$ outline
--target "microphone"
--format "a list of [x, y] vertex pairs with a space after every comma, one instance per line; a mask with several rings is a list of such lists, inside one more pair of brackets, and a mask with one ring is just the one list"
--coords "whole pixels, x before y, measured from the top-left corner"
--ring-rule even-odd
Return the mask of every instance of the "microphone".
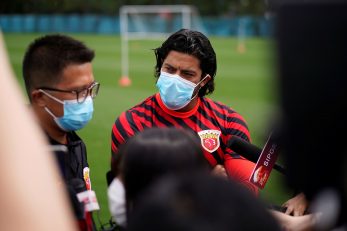
[[[255, 163], [257, 163], [261, 153], [262, 153], [262, 149], [261, 149], [254, 145], [237, 136], [232, 136], [232, 137], [229, 141], [228, 147], [234, 151], [238, 154], [251, 161]], [[284, 167], [280, 165], [275, 163], [273, 167], [275, 169], [279, 172], [284, 175], [287, 175], [287, 171]]]

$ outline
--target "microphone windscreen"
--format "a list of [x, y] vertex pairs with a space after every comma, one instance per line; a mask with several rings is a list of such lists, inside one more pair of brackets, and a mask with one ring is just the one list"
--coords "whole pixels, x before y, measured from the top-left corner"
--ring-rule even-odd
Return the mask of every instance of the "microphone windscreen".
[[229, 148], [238, 154], [251, 161], [255, 163], [257, 162], [260, 155], [262, 151], [263, 150], [254, 145], [241, 138], [236, 136], [232, 136], [232, 137], [229, 141]]

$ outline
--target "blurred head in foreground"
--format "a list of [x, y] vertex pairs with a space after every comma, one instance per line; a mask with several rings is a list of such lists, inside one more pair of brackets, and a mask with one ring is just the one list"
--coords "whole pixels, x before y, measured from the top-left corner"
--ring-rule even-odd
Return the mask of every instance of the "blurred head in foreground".
[[144, 131], [129, 139], [127, 143], [121, 147], [119, 154], [121, 155], [120, 175], [124, 183], [126, 194], [126, 200], [129, 208], [134, 206], [138, 198], [145, 189], [158, 178], [164, 175], [169, 174], [187, 173], [191, 171], [200, 170], [208, 170], [208, 165], [203, 155], [199, 140], [194, 134], [189, 131], [171, 127], [173, 128], [152, 128]]
[[245, 189], [236, 183], [227, 181], [223, 179], [202, 173], [193, 173], [195, 174], [166, 177], [161, 179], [148, 190], [141, 199], [136, 210], [130, 215], [128, 225], [129, 231], [136, 231], [145, 230], [149, 228], [153, 231], [172, 231], [176, 230], [185, 231], [233, 231], [258, 230], [259, 228], [270, 231], [280, 230], [275, 220], [258, 200]]

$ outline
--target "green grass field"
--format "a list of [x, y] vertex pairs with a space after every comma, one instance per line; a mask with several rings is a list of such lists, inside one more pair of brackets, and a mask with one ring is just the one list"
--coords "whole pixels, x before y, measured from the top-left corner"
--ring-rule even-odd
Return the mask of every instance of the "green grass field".
[[[94, 71], [95, 79], [101, 83], [99, 94], [94, 102], [95, 112], [92, 121], [79, 133], [86, 143], [88, 151], [88, 159], [91, 169], [92, 187], [96, 191], [101, 208], [100, 216], [103, 222], [107, 221], [110, 216], [108, 209], [105, 172], [109, 170], [111, 128], [116, 117], [123, 111], [138, 103], [156, 91], [155, 86], [154, 69], [155, 59], [152, 49], [160, 45], [162, 41], [132, 41], [129, 46], [130, 50], [130, 75], [132, 86], [125, 88], [118, 86], [118, 81], [121, 75], [120, 50], [120, 38], [116, 36], [73, 34], [72, 36], [83, 41], [97, 53], [94, 62]], [[269, 128], [277, 112], [276, 97], [276, 80], [274, 74], [276, 70], [273, 55], [274, 51], [270, 40], [257, 38], [246, 40], [246, 52], [241, 54], [236, 51], [237, 38], [223, 38], [211, 37], [211, 42], [215, 49], [217, 55], [218, 69], [215, 81], [216, 89], [213, 95], [209, 96], [228, 105], [243, 115], [248, 123], [251, 132], [253, 143], [260, 147], [263, 146], [269, 133]], [[26, 47], [35, 38], [40, 34], [4, 34], [5, 39], [12, 65], [19, 82], [24, 92], [21, 69], [21, 64]], [[290, 192], [283, 187], [283, 178], [277, 173], [273, 171], [271, 177], [261, 195], [263, 199], [272, 203], [280, 204], [289, 198]]]

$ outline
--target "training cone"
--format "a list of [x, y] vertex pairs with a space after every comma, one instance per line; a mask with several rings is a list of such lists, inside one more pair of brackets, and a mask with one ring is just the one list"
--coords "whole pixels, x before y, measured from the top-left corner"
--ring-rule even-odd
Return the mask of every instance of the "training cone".
[[237, 47], [237, 52], [241, 54], [242, 54], [246, 52], [246, 48], [244, 43], [239, 43]]
[[127, 76], [122, 76], [119, 81], [119, 85], [125, 87], [126, 87], [131, 85], [131, 81], [129, 77]]

